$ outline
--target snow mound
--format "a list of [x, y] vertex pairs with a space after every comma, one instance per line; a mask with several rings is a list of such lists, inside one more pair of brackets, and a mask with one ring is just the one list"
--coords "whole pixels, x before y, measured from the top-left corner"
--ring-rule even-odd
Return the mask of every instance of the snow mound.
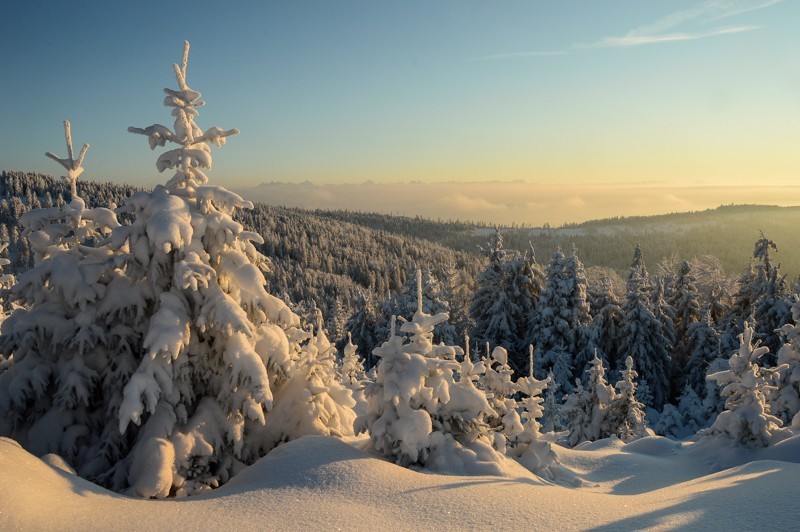
[[666, 456], [674, 453], [681, 449], [682, 445], [680, 442], [664, 437], [651, 436], [640, 439], [623, 446], [619, 448], [625, 452], [654, 456]]
[[[589, 479], [605, 480], [597, 485], [575, 488], [549, 484], [519, 467], [508, 472], [510, 476], [451, 476], [409, 470], [331, 437], [308, 436], [280, 446], [217, 490], [189, 498], [152, 501], [129, 498], [108, 491], [78, 477], [53, 468], [5, 438], [0, 440], [0, 530], [57, 529], [61, 530], [224, 529], [247, 530], [327, 529], [456, 530], [472, 529], [513, 530], [528, 527], [559, 530], [673, 528], [758, 529], [764, 527], [764, 512], [742, 512], [743, 508], [793, 508], [796, 496], [796, 480], [800, 475], [800, 464], [763, 459], [704, 476], [698, 473], [698, 460], [684, 449], [697, 444], [686, 444], [674, 453], [659, 456], [636, 453], [614, 443], [595, 450], [558, 449], [559, 459], [570, 465], [581, 462]], [[769, 529], [796, 529], [795, 511], [770, 512]], [[666, 442], [653, 442], [639, 446], [653, 454], [673, 448]], [[798, 439], [775, 447], [774, 454], [790, 454], [797, 450]], [[633, 477], [639, 478], [637, 489], [618, 489]], [[666, 484], [660, 481], [668, 471], [676, 471]], [[601, 507], [603, 512], [575, 510]]]

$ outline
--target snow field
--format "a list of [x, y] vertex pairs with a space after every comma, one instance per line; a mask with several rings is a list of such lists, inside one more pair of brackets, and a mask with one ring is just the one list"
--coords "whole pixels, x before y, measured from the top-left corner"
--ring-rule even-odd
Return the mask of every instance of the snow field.
[[279, 447], [215, 491], [186, 499], [146, 501], [115, 494], [42, 462], [6, 438], [0, 441], [0, 527], [4, 530], [58, 529], [63, 530], [100, 529], [108, 530], [179, 529], [290, 530], [302, 529], [391, 530], [507, 530], [525, 528], [537, 530], [638, 529], [795, 529], [800, 513], [793, 510], [797, 494], [796, 481], [800, 472], [800, 437], [796, 436], [767, 449], [751, 450], [712, 440], [696, 443], [682, 443], [658, 437], [645, 438], [624, 446], [616, 437], [569, 449], [555, 447], [560, 462], [584, 479], [578, 488], [545, 482], [510, 460], [504, 476], [453, 476], [409, 470], [356, 448], [364, 442], [356, 439], [349, 444], [331, 437], [308, 436]]

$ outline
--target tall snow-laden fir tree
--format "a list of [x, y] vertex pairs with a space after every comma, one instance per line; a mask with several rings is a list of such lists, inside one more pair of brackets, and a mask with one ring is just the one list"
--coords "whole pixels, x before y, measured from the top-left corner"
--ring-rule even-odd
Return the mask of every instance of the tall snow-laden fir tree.
[[[15, 289], [31, 309], [19, 314], [3, 337], [16, 361], [0, 378], [0, 397], [13, 419], [11, 435], [31, 445], [34, 452], [58, 452], [85, 477], [145, 498], [194, 493], [222, 484], [244, 465], [255, 461], [280, 442], [307, 434], [346, 434], [352, 432], [352, 397], [332, 376], [332, 349], [320, 330], [316, 335], [301, 328], [299, 318], [279, 299], [264, 291], [267, 261], [254, 247], [263, 240], [231, 218], [236, 209], [253, 206], [225, 188], [208, 185], [202, 169], [211, 167], [210, 143], [219, 146], [236, 131], [213, 127], [203, 132], [195, 123], [201, 95], [186, 84], [188, 42], [180, 65], [173, 65], [179, 90], [166, 89], [165, 105], [173, 108], [174, 129], [159, 124], [129, 131], [147, 136], [152, 149], [170, 142], [180, 146], [159, 156], [156, 167], [176, 171], [166, 185], [130, 196], [123, 209], [133, 221], [121, 227], [110, 210], [86, 209], [77, 195], [59, 211], [32, 211], [25, 222], [39, 257], [37, 266], [22, 278]], [[79, 169], [69, 148], [72, 171]]]
[[549, 261], [546, 272], [546, 287], [540, 298], [532, 330], [531, 342], [536, 348], [536, 367], [541, 377], [551, 369], [554, 374], [554, 380], [564, 392], [570, 390], [576, 354], [582, 351], [586, 330], [590, 319], [589, 308], [586, 298], [586, 280], [582, 265], [575, 252], [568, 258], [558, 249]]
[[598, 356], [607, 362], [607, 357], [605, 353], [601, 353], [601, 342], [596, 330], [591, 325], [592, 320], [587, 295], [588, 283], [584, 266], [578, 256], [577, 249], [573, 247], [572, 252], [566, 261], [566, 277], [570, 286], [568, 302], [571, 313], [570, 322], [577, 332], [574, 350], [574, 367], [573, 374], [582, 376], [594, 357]]
[[523, 255], [520, 251], [503, 249], [502, 244], [502, 235], [496, 229], [494, 237], [483, 251], [489, 260], [487, 268], [479, 274], [470, 312], [474, 322], [474, 337], [480, 341], [502, 346], [510, 351], [510, 364], [516, 368], [523, 368], [527, 362], [524, 354], [528, 344], [528, 333], [527, 328], [531, 315], [535, 313], [541, 288], [541, 270], [536, 262], [532, 251]]
[[346, 326], [346, 330], [351, 337], [352, 341], [363, 350], [365, 361], [365, 368], [368, 370], [373, 367], [377, 362], [372, 355], [374, 348], [381, 344], [381, 340], [377, 334], [379, 316], [371, 297], [361, 291], [353, 305], [356, 310], [349, 318]]
[[[111, 231], [119, 226], [115, 214], [107, 209], [87, 209], [84, 200], [75, 193], [69, 202], [57, 207], [29, 211], [21, 217], [24, 239], [30, 241], [35, 252], [35, 266], [20, 275], [13, 289], [13, 299], [21, 306], [1, 325], [0, 350], [8, 359], [0, 371], [0, 435], [13, 437], [34, 454], [58, 453], [83, 475], [94, 480], [105, 480], [111, 468], [127, 454], [131, 441], [116, 430], [116, 413], [122, 398], [121, 389], [135, 367], [132, 330], [118, 321], [120, 314], [140, 314], [135, 304], [140, 297], [139, 290], [130, 291], [131, 283], [115, 265], [114, 253], [103, 242]], [[68, 156], [62, 159], [52, 154], [46, 154], [66, 169], [66, 179], [74, 193], [76, 180], [83, 172], [82, 163], [89, 146], [85, 145], [76, 159], [73, 149], [70, 123], [64, 121]]]
[[623, 323], [622, 308], [615, 293], [613, 281], [604, 274], [594, 286], [590, 284], [587, 290], [587, 295], [590, 305], [590, 309], [593, 315], [589, 333], [593, 341], [586, 344], [598, 346], [598, 355], [604, 359], [609, 368], [615, 368], [618, 364], [614, 358], [619, 352], [620, 337]]
[[516, 323], [517, 335], [515, 344], [505, 346], [512, 350], [514, 360], [512, 362], [518, 368], [524, 368], [527, 361], [523, 358], [528, 345], [528, 336], [527, 325], [536, 312], [539, 298], [544, 288], [544, 274], [536, 260], [532, 245], [525, 254], [516, 251], [507, 253], [503, 268], [505, 291], [509, 300], [513, 302], [511, 319]]
[[472, 326], [469, 310], [472, 292], [472, 288], [473, 278], [457, 268], [453, 262], [447, 262], [442, 269], [442, 289], [445, 300], [450, 304], [450, 318], [447, 322], [452, 323], [458, 333], [463, 335], [471, 330]]
[[[503, 247], [503, 239], [501, 233], [496, 228], [493, 239], [489, 243], [486, 249], [482, 250], [488, 259], [488, 266], [477, 276], [477, 286], [470, 307], [470, 315], [474, 324], [472, 336], [476, 342], [481, 343], [488, 341], [499, 343], [492, 330], [499, 323], [498, 318], [494, 315], [493, 310], [501, 296], [503, 283], [503, 273], [502, 263], [506, 253]], [[510, 332], [503, 331], [506, 337], [510, 337]], [[506, 318], [507, 322], [511, 318]]]
[[703, 432], [704, 437], [724, 437], [747, 446], [768, 446], [789, 435], [785, 429], [781, 429], [782, 420], [771, 413], [768, 399], [777, 388], [776, 384], [780, 377], [778, 368], [767, 368], [759, 365], [759, 359], [769, 351], [767, 347], [758, 345], [758, 341], [754, 342], [755, 330], [745, 323], [743, 332], [740, 336], [740, 348], [728, 360], [728, 369], [708, 375], [708, 379], [715, 382], [723, 388], [721, 393], [725, 399], [725, 410], [719, 414], [711, 427]]
[[706, 386], [706, 377], [710, 363], [721, 356], [719, 335], [713, 325], [711, 309], [707, 309], [702, 319], [693, 323], [688, 327], [686, 335], [687, 339], [686, 345], [692, 348], [684, 368], [685, 376], [685, 384], [691, 387], [700, 399], [705, 396]]
[[667, 342], [665, 346], [668, 354], [673, 352], [676, 342], [675, 311], [667, 302], [665, 297], [666, 291], [665, 279], [662, 277], [656, 277], [652, 292], [651, 308], [655, 317], [662, 325], [663, 334]]
[[674, 390], [681, 390], [685, 381], [681, 377], [684, 373], [695, 344], [689, 339], [689, 330], [692, 325], [700, 320], [702, 313], [699, 301], [699, 293], [695, 284], [696, 280], [692, 272], [691, 267], [688, 261], [682, 261], [670, 298], [667, 302], [674, 312], [675, 332], [675, 343], [672, 352], [672, 386]]
[[785, 276], [780, 273], [780, 265], [773, 265], [771, 251], [777, 252], [777, 245], [762, 233], [755, 244], [751, 265], [740, 278], [738, 291], [734, 304], [725, 320], [725, 328], [721, 335], [723, 349], [727, 352], [738, 348], [738, 336], [743, 330], [743, 322], [749, 320], [752, 324], [758, 338], [764, 346], [769, 348], [770, 352], [766, 355], [768, 363], [774, 363], [774, 357], [782, 343], [777, 330], [791, 321], [791, 313], [784, 300], [788, 295]]
[[626, 300], [623, 307], [624, 322], [620, 352], [632, 357], [641, 380], [640, 389], [645, 387], [642, 383], [646, 382], [653, 397], [652, 404], [645, 405], [661, 410], [669, 395], [669, 356], [667, 348], [669, 341], [664, 334], [663, 325], [657, 318], [651, 309], [648, 295], [649, 289], [647, 274], [641, 254], [641, 248], [637, 245], [634, 260], [631, 266], [627, 289]]

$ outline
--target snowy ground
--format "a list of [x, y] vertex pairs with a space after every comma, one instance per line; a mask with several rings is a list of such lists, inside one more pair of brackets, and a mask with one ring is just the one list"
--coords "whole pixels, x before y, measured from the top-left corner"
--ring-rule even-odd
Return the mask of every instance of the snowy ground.
[[800, 472], [800, 435], [766, 450], [745, 451], [724, 445], [674, 442], [657, 436], [626, 445], [612, 438], [570, 450], [558, 447], [559, 460], [583, 479], [579, 487], [551, 484], [510, 462], [507, 477], [448, 476], [408, 470], [357, 449], [358, 442], [350, 444], [328, 437], [307, 437], [281, 446], [212, 494], [179, 500], [143, 501], [117, 495], [52, 467], [7, 440], [0, 438], [0, 530], [27, 529], [202, 529], [454, 529], [645, 529], [649, 528], [794, 529], [800, 521], [800, 511], [796, 505]]

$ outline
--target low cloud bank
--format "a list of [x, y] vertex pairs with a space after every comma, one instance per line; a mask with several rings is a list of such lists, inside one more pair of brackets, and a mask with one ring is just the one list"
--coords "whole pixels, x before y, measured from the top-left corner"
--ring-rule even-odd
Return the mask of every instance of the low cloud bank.
[[538, 226], [548, 223], [554, 225], [611, 217], [662, 214], [712, 208], [725, 204], [800, 205], [800, 186], [672, 186], [664, 184], [554, 185], [547, 185], [513, 182], [460, 183], [376, 183], [321, 185], [306, 182], [297, 184], [285, 183], [268, 183], [253, 187], [236, 189], [248, 199], [268, 204], [313, 209], [342, 209], [414, 216], [418, 215], [426, 218], [470, 220], [501, 224], [521, 223]]

